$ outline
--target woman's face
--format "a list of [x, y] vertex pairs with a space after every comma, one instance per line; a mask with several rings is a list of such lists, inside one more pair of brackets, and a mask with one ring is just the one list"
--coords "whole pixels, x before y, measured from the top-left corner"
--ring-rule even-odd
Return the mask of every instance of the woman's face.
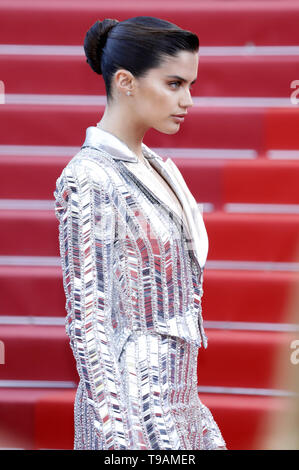
[[176, 57], [167, 56], [159, 68], [155, 68], [150, 70], [145, 77], [139, 78], [136, 82], [136, 87], [133, 92], [134, 96], [134, 100], [133, 105], [135, 114], [139, 123], [143, 123], [145, 128], [153, 128], [160, 132], [168, 134], [174, 134], [179, 130], [181, 123], [174, 119], [173, 115], [183, 114], [188, 113], [189, 106], [193, 106], [190, 90], [197, 77], [198, 61], [198, 52], [181, 51]]

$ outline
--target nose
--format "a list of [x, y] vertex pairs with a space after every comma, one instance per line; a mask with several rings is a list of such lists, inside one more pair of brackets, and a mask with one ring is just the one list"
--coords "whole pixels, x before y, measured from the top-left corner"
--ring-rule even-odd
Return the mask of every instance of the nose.
[[185, 93], [184, 91], [183, 97], [182, 95], [180, 106], [183, 108], [185, 108], [190, 107], [194, 105], [191, 94], [189, 89], [187, 89]]

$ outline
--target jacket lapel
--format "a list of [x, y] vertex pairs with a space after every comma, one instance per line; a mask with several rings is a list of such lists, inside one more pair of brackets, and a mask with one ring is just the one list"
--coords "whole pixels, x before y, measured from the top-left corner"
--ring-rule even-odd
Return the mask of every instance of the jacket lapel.
[[[197, 203], [175, 163], [169, 158], [165, 161], [156, 153], [142, 142], [142, 149], [144, 157], [148, 159], [157, 172], [166, 180], [180, 201], [184, 210], [187, 222], [187, 228], [181, 216], [179, 217], [185, 229], [189, 246], [202, 269], [206, 261], [208, 250], [208, 238], [204, 222]], [[127, 145], [114, 135], [95, 126], [90, 126], [86, 132], [86, 138], [82, 148], [89, 147], [105, 151], [115, 159], [120, 160], [126, 167], [148, 190], [152, 194], [157, 198], [157, 195], [152, 191], [150, 182], [145, 175], [141, 176], [132, 171], [132, 164], [138, 164], [138, 157], [131, 151]], [[161, 201], [169, 210], [171, 210], [165, 202]]]
[[194, 253], [201, 267], [203, 267], [206, 261], [208, 249], [208, 236], [201, 212], [195, 199], [188, 187], [181, 173], [173, 161], [169, 157], [165, 162], [160, 158], [155, 158], [155, 153], [146, 146], [146, 151], [152, 154], [154, 156], [150, 160], [151, 163], [160, 174], [168, 183], [179, 199], [181, 203], [185, 213], [188, 225], [188, 239], [189, 247]]

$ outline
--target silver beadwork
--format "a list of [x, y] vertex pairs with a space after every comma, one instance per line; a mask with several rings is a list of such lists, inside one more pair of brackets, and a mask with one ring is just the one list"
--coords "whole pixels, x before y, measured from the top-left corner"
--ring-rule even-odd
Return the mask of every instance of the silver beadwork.
[[107, 149], [99, 148], [96, 141], [90, 141], [89, 145], [79, 151], [63, 170], [56, 183], [55, 195], [55, 213], [59, 223], [59, 241], [64, 288], [66, 297], [66, 330], [75, 359], [80, 380], [75, 401], [75, 449], [132, 449], [136, 450], [155, 449], [171, 450], [184, 449], [225, 449], [225, 443], [209, 409], [201, 402], [197, 392], [197, 363], [198, 347], [208, 346], [201, 315], [202, 271], [188, 246], [186, 233], [177, 216], [169, 213], [167, 205], [157, 198], [132, 174], [117, 155], [116, 139], [107, 140]]

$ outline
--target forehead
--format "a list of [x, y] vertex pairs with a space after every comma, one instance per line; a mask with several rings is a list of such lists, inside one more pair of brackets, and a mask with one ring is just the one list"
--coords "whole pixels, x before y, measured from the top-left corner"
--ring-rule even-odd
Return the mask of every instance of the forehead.
[[197, 52], [184, 51], [180, 51], [176, 56], [165, 56], [162, 61], [159, 67], [151, 70], [160, 76], [163, 75], [183, 75], [186, 79], [191, 81], [195, 79], [197, 75], [198, 63], [199, 57]]

